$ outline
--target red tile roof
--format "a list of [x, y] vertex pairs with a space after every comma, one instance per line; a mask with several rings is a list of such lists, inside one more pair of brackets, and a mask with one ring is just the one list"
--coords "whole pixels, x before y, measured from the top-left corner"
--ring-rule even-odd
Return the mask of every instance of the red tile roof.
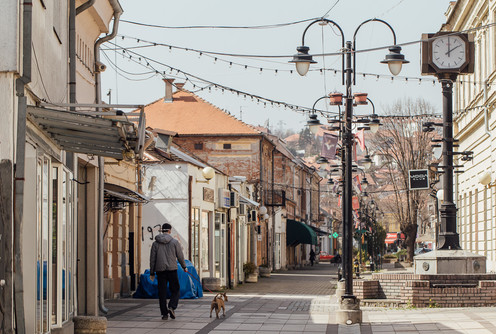
[[146, 106], [144, 110], [146, 115], [146, 120], [147, 126], [175, 132], [179, 135], [225, 135], [229, 134], [244, 135], [256, 135], [261, 134], [250, 125], [246, 124], [192, 93], [184, 90], [182, 91], [176, 91], [173, 95], [173, 102], [165, 103], [162, 98]]

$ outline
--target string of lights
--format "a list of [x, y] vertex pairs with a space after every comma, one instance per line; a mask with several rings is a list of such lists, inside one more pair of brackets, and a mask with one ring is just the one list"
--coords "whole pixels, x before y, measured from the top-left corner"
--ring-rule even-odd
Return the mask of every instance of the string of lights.
[[[260, 73], [270, 73], [277, 75], [280, 73], [288, 73], [292, 74], [296, 71], [291, 68], [277, 68], [251, 65], [231, 60], [227, 60], [219, 57], [221, 55], [237, 57], [235, 54], [225, 54], [218, 52], [212, 52], [177, 46], [169, 44], [149, 41], [134, 37], [119, 35], [123, 40], [127, 38], [137, 43], [146, 43], [140, 46], [133, 46], [127, 47], [121, 46], [113, 42], [106, 42], [113, 46], [103, 50], [126, 50], [154, 47], [167, 47], [169, 51], [178, 50], [197, 53], [199, 57], [203, 56], [212, 59], [214, 63], [222, 63], [228, 65], [230, 69], [235, 66], [248, 70], [254, 70]], [[384, 79], [391, 82], [403, 81], [406, 83], [415, 83], [422, 84], [427, 83], [435, 85], [438, 83], [436, 79], [432, 79], [424, 77], [413, 77], [400, 75], [396, 76], [366, 72], [358, 72], [356, 74], [364, 79], [372, 78], [376, 80]], [[326, 73], [331, 73], [335, 76], [343, 71], [340, 69], [332, 68], [328, 68], [324, 67], [315, 69], [310, 69], [309, 72], [319, 73], [323, 75]], [[467, 83], [477, 85], [484, 85], [487, 83], [483, 82], [459, 79], [460, 84]], [[282, 65], [292, 66], [292, 65], [281, 62], [276, 62]], [[243, 55], [242, 58], [251, 58], [247, 55]], [[289, 56], [280, 56], [284, 58]], [[341, 53], [336, 54], [341, 56]]]
[[[212, 88], [230, 92], [239, 96], [242, 96], [258, 103], [263, 103], [265, 108], [269, 104], [272, 106], [281, 106], [300, 113], [304, 113], [312, 111], [322, 113], [338, 115], [340, 113], [305, 107], [287, 103], [282, 101], [278, 101], [249, 93], [206, 80], [178, 69], [128, 49], [118, 45], [122, 51], [123, 54], [119, 53], [122, 57], [131, 60], [139, 65], [151, 68], [155, 71], [155, 75], [161, 75], [163, 78], [170, 77], [174, 71], [178, 74], [184, 75], [184, 79], [192, 84], [195, 91], [191, 92], [200, 92], [206, 90], [210, 92]], [[169, 72], [166, 77], [166, 71], [160, 71], [151, 66], [149, 62], [153, 62], [159, 65], [167, 68]], [[411, 118], [410, 116], [394, 115], [379, 115], [379, 117], [388, 118], [394, 117], [399, 118]], [[454, 111], [454, 115], [457, 116], [461, 113], [466, 112], [468, 108], [460, 110]], [[438, 118], [442, 116], [434, 114], [432, 115], [425, 115], [425, 119], [433, 117]], [[198, 87], [197, 83], [201, 82], [207, 85], [203, 87]], [[123, 71], [119, 68], [112, 62], [116, 70]], [[104, 55], [106, 51], [113, 51], [113, 49], [103, 50]], [[380, 76], [376, 74], [369, 74], [367, 75]], [[146, 65], [140, 62], [142, 61], [146, 61]], [[111, 62], [108, 56], [106, 56], [107, 60]], [[126, 57], [126, 51], [130, 55]], [[333, 70], [336, 74], [339, 70]]]
[[[200, 88], [200, 91], [206, 90], [211, 91], [213, 87], [216, 90], [226, 91], [252, 100], [258, 103], [263, 103], [265, 108], [267, 105], [287, 108], [295, 112], [304, 113], [311, 111], [312, 108], [297, 105], [271, 99], [239, 90], [220, 84], [204, 79], [161, 62], [140, 54], [134, 51], [123, 48], [123, 54], [119, 53], [122, 57], [130, 60], [140, 65], [154, 70], [156, 74], [160, 75], [164, 78], [168, 78], [167, 72], [170, 74], [174, 72], [183, 75], [186, 82], [192, 83], [194, 90], [197, 86], [191, 78], [204, 83], [209, 85], [208, 86]], [[164, 71], [154, 67], [151, 63], [155, 63], [157, 65], [165, 67], [167, 71]], [[141, 63], [141, 61], [147, 62], [145, 64]], [[103, 51], [104, 54], [107, 51]]]

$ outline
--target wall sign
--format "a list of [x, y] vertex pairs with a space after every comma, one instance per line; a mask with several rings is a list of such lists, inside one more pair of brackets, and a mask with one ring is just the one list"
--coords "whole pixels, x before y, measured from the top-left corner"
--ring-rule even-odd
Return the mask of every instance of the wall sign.
[[409, 173], [409, 188], [410, 190], [414, 190], [429, 189], [429, 184], [428, 171], [427, 169], [424, 169], [420, 170], [410, 170]]
[[214, 191], [213, 189], [204, 187], [203, 190], [203, 199], [204, 201], [214, 203]]

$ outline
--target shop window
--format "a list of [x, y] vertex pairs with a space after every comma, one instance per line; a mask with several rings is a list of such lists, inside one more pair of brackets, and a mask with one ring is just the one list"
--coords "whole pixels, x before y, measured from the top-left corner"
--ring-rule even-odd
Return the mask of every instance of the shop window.
[[200, 226], [200, 208], [192, 208], [191, 217], [192, 221], [191, 232], [192, 230], [191, 241], [191, 259], [194, 266], [198, 272], [200, 272], [199, 263], [199, 248]]
[[200, 247], [201, 245], [201, 269], [204, 271], [208, 271], [210, 267], [209, 264], [210, 241], [209, 230], [210, 221], [211, 217], [211, 213], [207, 211], [202, 211], [201, 219], [200, 223], [201, 227], [200, 235], [201, 239]]
[[52, 164], [47, 157], [38, 161], [37, 168], [37, 207], [38, 211], [36, 254], [37, 263], [36, 288], [36, 333], [46, 333], [50, 331], [50, 327], [59, 326], [69, 320], [74, 311], [74, 290], [73, 277], [75, 265], [73, 203], [74, 188], [72, 180], [72, 173], [62, 165]]
[[224, 279], [225, 275], [225, 268], [223, 264], [223, 260], [225, 257], [225, 245], [224, 241], [225, 235], [225, 223], [226, 217], [225, 213], [215, 212], [214, 241], [214, 250], [215, 272], [215, 277]]

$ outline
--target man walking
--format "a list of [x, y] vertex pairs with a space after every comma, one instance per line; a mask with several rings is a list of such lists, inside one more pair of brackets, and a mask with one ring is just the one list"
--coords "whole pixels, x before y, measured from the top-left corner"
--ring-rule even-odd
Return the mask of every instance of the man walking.
[[[180, 295], [180, 289], [177, 271], [177, 260], [186, 273], [187, 269], [180, 243], [170, 235], [172, 227], [169, 223], [162, 224], [162, 234], [157, 235], [151, 249], [150, 260], [150, 277], [153, 281], [156, 272], [158, 281], [158, 291], [160, 308], [163, 320], [167, 320], [169, 315], [173, 319], [175, 319], [175, 310], [177, 307]], [[167, 305], [167, 285], [169, 282], [169, 289], [171, 294], [168, 306]]]

